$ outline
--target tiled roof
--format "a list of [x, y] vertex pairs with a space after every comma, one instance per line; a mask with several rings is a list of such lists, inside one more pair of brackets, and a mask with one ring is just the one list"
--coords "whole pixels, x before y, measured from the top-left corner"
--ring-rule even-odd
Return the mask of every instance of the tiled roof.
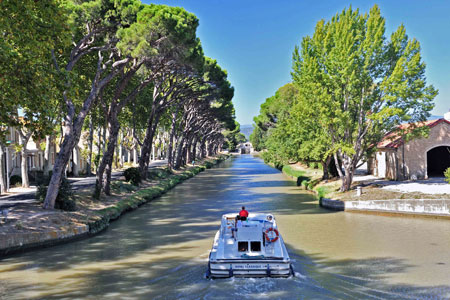
[[397, 148], [403, 144], [402, 138], [400, 134], [400, 130], [404, 130], [408, 131], [409, 127], [411, 129], [420, 127], [427, 126], [431, 128], [443, 122], [450, 124], [450, 121], [443, 118], [439, 119], [421, 122], [413, 123], [405, 123], [398, 126], [399, 130], [395, 130], [390, 132], [385, 135], [381, 141], [377, 144], [377, 148]]

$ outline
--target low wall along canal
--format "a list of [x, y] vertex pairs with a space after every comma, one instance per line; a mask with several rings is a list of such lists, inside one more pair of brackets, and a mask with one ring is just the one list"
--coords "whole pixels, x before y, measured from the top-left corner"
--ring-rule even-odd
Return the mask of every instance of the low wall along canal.
[[328, 199], [322, 199], [320, 204], [324, 207], [332, 210], [353, 212], [382, 213], [397, 215], [429, 217], [441, 218], [446, 219], [450, 219], [450, 200], [426, 199], [400, 199], [378, 200], [350, 201], [344, 201]]
[[[398, 218], [331, 211], [320, 207], [314, 196], [304, 192], [277, 170], [266, 165], [260, 160], [249, 155], [243, 155], [225, 161], [177, 186], [160, 197], [121, 217], [104, 231], [91, 238], [13, 256], [0, 260], [0, 299], [75, 299], [94, 298], [165, 299], [417, 299], [447, 299], [450, 294], [450, 243], [447, 220]], [[273, 212], [296, 270], [296, 277], [285, 279], [261, 278], [235, 278], [220, 280], [209, 280], [204, 277], [210, 248], [222, 214], [237, 211], [244, 204], [250, 212]]]

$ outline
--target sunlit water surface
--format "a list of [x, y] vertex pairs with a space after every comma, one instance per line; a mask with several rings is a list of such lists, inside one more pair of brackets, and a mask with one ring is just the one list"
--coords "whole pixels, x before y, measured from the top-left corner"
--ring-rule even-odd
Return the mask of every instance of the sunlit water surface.
[[[206, 171], [178, 186], [162, 197], [119, 219], [104, 232], [92, 238], [10, 257], [0, 261], [0, 298], [10, 299], [252, 299], [450, 299], [450, 221], [440, 220], [387, 217], [327, 211], [319, 207], [313, 196], [304, 193], [278, 171], [264, 164], [261, 160], [247, 155], [228, 160], [216, 168]], [[215, 233], [218, 229], [221, 215], [228, 212], [237, 212], [242, 204], [251, 212], [274, 212], [294, 265], [296, 277], [287, 279], [252, 279], [238, 278], [209, 280], [204, 277], [210, 247]]]

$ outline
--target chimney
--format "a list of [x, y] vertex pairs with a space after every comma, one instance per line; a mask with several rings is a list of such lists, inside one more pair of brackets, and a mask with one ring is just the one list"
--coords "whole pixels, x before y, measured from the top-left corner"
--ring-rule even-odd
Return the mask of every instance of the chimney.
[[444, 114], [444, 119], [448, 121], [450, 121], [450, 109], [448, 112]]

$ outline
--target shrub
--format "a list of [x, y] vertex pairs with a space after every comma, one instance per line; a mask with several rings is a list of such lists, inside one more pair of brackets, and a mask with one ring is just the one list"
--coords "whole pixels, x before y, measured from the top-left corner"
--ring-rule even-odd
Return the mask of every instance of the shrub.
[[46, 180], [46, 176], [44, 176], [44, 172], [42, 171], [36, 171], [35, 176], [35, 182], [37, 186], [45, 184], [47, 179]]
[[141, 175], [138, 168], [134, 167], [130, 168], [129, 168], [124, 171], [124, 176], [127, 182], [131, 182], [133, 185], [138, 186], [141, 181]]
[[124, 192], [129, 193], [137, 190], [137, 188], [135, 185], [128, 183], [120, 181], [115, 181], [111, 183], [111, 188], [116, 191], [121, 193]]
[[131, 162], [126, 162], [122, 165], [127, 168], [133, 167], [133, 163]]
[[[76, 203], [75, 201], [71, 183], [69, 182], [67, 178], [63, 177], [61, 183], [55, 203], [55, 208], [60, 209], [66, 211], [76, 211]], [[42, 203], [45, 199], [47, 193], [48, 185], [50, 181], [50, 177], [45, 177], [45, 180], [43, 180], [43, 184], [39, 185], [36, 194], [36, 199]]]
[[10, 181], [10, 185], [13, 186], [17, 186], [22, 184], [22, 180], [21, 176], [17, 175], [13, 175], [12, 177], [11, 175]]
[[151, 179], [164, 179], [170, 176], [173, 173], [167, 168], [162, 169], [158, 168], [154, 168], [156, 169], [150, 169], [148, 173], [148, 178]]
[[317, 188], [317, 196], [319, 199], [320, 200], [326, 196], [326, 189], [324, 187], [321, 187]]
[[444, 171], [445, 181], [447, 181], [450, 185], [450, 167], [448, 168]]
[[304, 180], [301, 182], [301, 186], [305, 189], [307, 189], [308, 184], [308, 180]]
[[309, 190], [313, 190], [313, 184], [312, 183], [308, 183], [307, 188]]

